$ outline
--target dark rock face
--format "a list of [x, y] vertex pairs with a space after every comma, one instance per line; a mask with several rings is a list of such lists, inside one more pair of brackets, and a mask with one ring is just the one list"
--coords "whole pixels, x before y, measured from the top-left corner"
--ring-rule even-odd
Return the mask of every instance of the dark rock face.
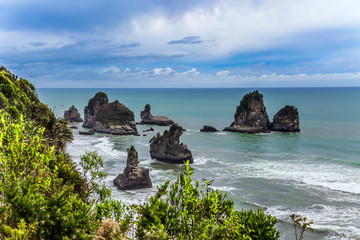
[[113, 181], [116, 186], [121, 190], [134, 190], [144, 188], [150, 188], [152, 187], [152, 183], [149, 174], [149, 170], [144, 168], [138, 167], [139, 162], [138, 159], [138, 154], [134, 146], [131, 146], [131, 147], [128, 153], [127, 162], [126, 168], [125, 168], [123, 173], [118, 175]]
[[141, 111], [140, 115], [142, 120], [140, 123], [141, 124], [150, 124], [164, 126], [169, 126], [174, 123], [170, 118], [163, 116], [155, 116], [151, 115], [151, 111], [150, 113], [151, 108], [149, 104], [146, 104], [145, 107], [144, 111]]
[[71, 122], [83, 122], [83, 120], [80, 116], [80, 113], [79, 113], [77, 108], [74, 107], [74, 105], [71, 105], [73, 106], [68, 109], [70, 110], [66, 110], [64, 113], [64, 115], [63, 119], [68, 121]]
[[224, 131], [240, 132], [247, 133], [260, 133], [269, 132], [270, 123], [263, 100], [263, 95], [257, 91], [255, 91], [245, 95], [242, 99], [239, 106], [237, 108], [236, 112], [234, 116], [235, 120], [230, 126], [225, 128]]
[[299, 121], [300, 123], [298, 109], [293, 106], [286, 105], [286, 106], [282, 108], [279, 112], [274, 115], [273, 121], [271, 124], [271, 130], [275, 131], [290, 132], [300, 132]]
[[94, 131], [97, 132], [106, 133], [116, 135], [139, 135], [136, 128], [136, 123], [134, 119], [134, 115], [132, 111], [118, 101], [116, 100], [115, 102], [103, 104], [98, 111], [95, 117], [95, 122], [93, 128]]
[[188, 160], [191, 163], [193, 163], [193, 159], [191, 151], [189, 150], [187, 146], [180, 142], [179, 138], [182, 134], [182, 127], [176, 124], [172, 124], [169, 130], [165, 130], [162, 136], [159, 133], [150, 140], [151, 143], [150, 148], [150, 154], [152, 159], [157, 159], [157, 160], [170, 163], [181, 164]]
[[91, 130], [87, 131], [86, 130], [84, 131], [79, 131], [79, 134], [82, 135], [94, 135], [95, 133], [95, 132]]
[[87, 106], [85, 107], [84, 112], [84, 122], [82, 126], [86, 128], [93, 128], [93, 127], [95, 123], [95, 117], [97, 113], [101, 106], [108, 103], [108, 99], [107, 94], [102, 92], [98, 92], [94, 97], [90, 99]]
[[218, 130], [217, 129], [213, 127], [208, 125], [204, 125], [202, 129], [199, 130], [202, 132], [217, 132]]

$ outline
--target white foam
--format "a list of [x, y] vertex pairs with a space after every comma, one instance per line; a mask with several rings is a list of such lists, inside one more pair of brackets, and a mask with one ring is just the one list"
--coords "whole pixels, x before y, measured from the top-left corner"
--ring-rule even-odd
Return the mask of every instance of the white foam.
[[306, 160], [292, 160], [270, 161], [259, 159], [251, 162], [238, 164], [236, 168], [240, 171], [241, 176], [256, 177], [260, 177], [268, 179], [275, 179], [284, 180], [290, 183], [324, 188], [326, 189], [356, 194], [360, 194], [360, 181], [359, 168], [355, 168], [348, 166], [341, 166], [341, 168], [337, 165], [330, 162], [326, 163], [322, 162], [310, 162]]
[[[291, 222], [289, 215], [294, 213], [302, 216], [303, 217], [307, 217], [308, 221], [313, 221], [312, 228], [319, 230], [330, 231], [334, 231], [338, 234], [329, 235], [326, 239], [356, 239], [352, 236], [360, 236], [360, 227], [358, 219], [359, 219], [360, 209], [354, 207], [338, 206], [332, 206], [321, 204], [315, 204], [305, 209], [283, 210], [281, 206], [275, 206], [269, 208], [265, 211], [275, 216], [279, 219], [283, 219], [287, 221]], [[356, 228], [354, 225], [357, 224]]]
[[215, 162], [216, 160], [215, 158], [211, 158], [204, 156], [199, 156], [201, 157], [196, 157], [195, 156], [193, 165], [203, 165], [209, 162], [210, 161], [211, 161]]

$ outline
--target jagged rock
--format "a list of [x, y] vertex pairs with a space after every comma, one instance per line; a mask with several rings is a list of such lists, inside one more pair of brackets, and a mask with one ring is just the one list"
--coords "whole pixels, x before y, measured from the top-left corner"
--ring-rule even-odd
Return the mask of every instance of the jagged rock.
[[127, 163], [126, 168], [125, 168], [123, 173], [118, 175], [113, 181], [116, 186], [121, 190], [134, 190], [144, 188], [150, 188], [152, 187], [152, 183], [149, 174], [149, 170], [144, 168], [138, 167], [139, 162], [138, 159], [138, 154], [134, 146], [131, 146], [131, 147], [128, 152]]
[[299, 114], [297, 109], [293, 106], [286, 105], [286, 106], [282, 108], [279, 112], [274, 115], [273, 121], [271, 124], [271, 130], [275, 131], [288, 132], [298, 132], [300, 131], [299, 124], [300, 120], [299, 119]]
[[95, 133], [95, 132], [91, 130], [87, 131], [88, 130], [86, 130], [79, 131], [79, 134], [82, 135], [94, 135]]
[[217, 132], [218, 130], [217, 129], [213, 127], [208, 125], [204, 125], [202, 129], [199, 130], [202, 132]]
[[183, 127], [176, 125], [178, 124], [172, 124], [169, 130], [165, 130], [162, 136], [159, 133], [150, 140], [151, 145], [150, 146], [150, 154], [152, 159], [157, 159], [157, 160], [170, 163], [181, 164], [188, 160], [191, 163], [193, 163], [193, 159], [191, 151], [189, 150], [187, 146], [180, 142], [179, 138], [182, 134]]
[[154, 131], [154, 130], [151, 126], [149, 129], [143, 130], [143, 132], [147, 132]]
[[255, 91], [245, 95], [242, 99], [239, 106], [237, 108], [236, 112], [234, 116], [235, 120], [230, 126], [225, 128], [224, 131], [240, 132], [247, 133], [260, 133], [269, 132], [270, 123], [263, 100], [263, 95], [257, 91]]
[[80, 113], [79, 113], [77, 108], [74, 107], [74, 105], [71, 105], [73, 106], [68, 109], [70, 110], [66, 110], [64, 113], [64, 115], [63, 119], [68, 121], [71, 122], [83, 122], [83, 120], [80, 116]]
[[117, 100], [115, 102], [103, 104], [98, 111], [95, 117], [95, 123], [92, 129], [96, 132], [106, 133], [116, 135], [139, 135], [136, 128], [136, 123], [134, 119], [134, 115], [132, 111], [122, 104]]
[[140, 115], [142, 120], [140, 123], [143, 124], [150, 124], [164, 126], [169, 126], [174, 123], [170, 118], [163, 116], [152, 116], [150, 110], [151, 108], [149, 104], [146, 104], [143, 112], [142, 110]]
[[84, 122], [82, 126], [85, 128], [93, 128], [93, 127], [95, 123], [95, 118], [97, 113], [101, 106], [108, 103], [108, 99], [107, 94], [102, 92], [98, 92], [94, 97], [90, 99], [87, 106], [85, 107], [84, 112]]

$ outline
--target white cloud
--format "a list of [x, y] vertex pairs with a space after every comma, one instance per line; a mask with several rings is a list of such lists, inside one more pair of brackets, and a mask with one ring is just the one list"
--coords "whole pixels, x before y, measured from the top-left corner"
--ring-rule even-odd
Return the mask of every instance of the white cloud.
[[230, 71], [228, 70], [222, 70], [224, 71], [220, 71], [216, 73], [216, 76], [226, 76], [230, 74]]
[[[107, 68], [103, 68], [100, 72], [101, 74], [104, 73], [119, 73], [121, 72], [120, 69], [114, 66], [111, 66]], [[125, 70], [126, 72], [126, 69]]]
[[[287, 0], [259, 1], [245, 0], [241, 1], [235, 0], [219, 0], [209, 6], [190, 9], [181, 16], [169, 17], [162, 15], [149, 13], [131, 21], [131, 28], [128, 36], [134, 41], [140, 41], [142, 46], [134, 51], [151, 53], [158, 52], [169, 54], [181, 53], [194, 54], [199, 54], [203, 57], [223, 55], [250, 50], [262, 50], [282, 45], [298, 34], [319, 30], [346, 28], [358, 28], [360, 24], [360, 15], [357, 11], [360, 7], [360, 2], [356, 0], [316, 0]], [[191, 45], [168, 45], [170, 41], [183, 38], [189, 36], [199, 36], [203, 39], [210, 40], [201, 44]], [[119, 37], [125, 34], [119, 33]]]

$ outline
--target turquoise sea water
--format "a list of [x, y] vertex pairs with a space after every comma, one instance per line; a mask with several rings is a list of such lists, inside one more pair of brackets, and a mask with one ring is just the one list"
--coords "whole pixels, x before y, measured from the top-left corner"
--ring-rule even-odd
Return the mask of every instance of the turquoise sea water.
[[[360, 88], [268, 88], [259, 90], [264, 96], [264, 100], [270, 120], [279, 109], [286, 105], [294, 105], [299, 109], [301, 133], [244, 134], [227, 132], [203, 133], [198, 130], [205, 124], [211, 125], [220, 130], [229, 125], [234, 119], [235, 110], [244, 94], [255, 89], [39, 89], [38, 94], [41, 100], [51, 107], [59, 118], [72, 105], [78, 108], [83, 118], [83, 110], [89, 99], [99, 91], [107, 92], [110, 101], [119, 100], [134, 112], [136, 120], [140, 122], [140, 113], [147, 103], [151, 104], [152, 115], [166, 115], [188, 130], [181, 136], [181, 140], [193, 152], [195, 173], [194, 178], [198, 179], [207, 178], [214, 181], [213, 186], [228, 194], [234, 201], [237, 208], [254, 209], [260, 207], [280, 220], [281, 239], [294, 239], [288, 215], [292, 213], [301, 214], [314, 222], [314, 232], [305, 234], [306, 239], [360, 239]], [[153, 126], [156, 131], [145, 136], [112, 136], [101, 134], [93, 136], [81, 136], [74, 129], [75, 139], [67, 150], [77, 162], [84, 150], [98, 150], [105, 160], [105, 171], [109, 173], [106, 184], [112, 187], [114, 197], [129, 203], [139, 203], [145, 201], [156, 192], [156, 186], [169, 179], [174, 180], [182, 170], [181, 166], [162, 163], [150, 159], [148, 141], [154, 134], [165, 131], [166, 127]], [[112, 181], [126, 166], [126, 149], [133, 144], [139, 153], [140, 165], [149, 169], [154, 188], [134, 191], [120, 191], [113, 186]], [[150, 126], [138, 126], [139, 134]]]

